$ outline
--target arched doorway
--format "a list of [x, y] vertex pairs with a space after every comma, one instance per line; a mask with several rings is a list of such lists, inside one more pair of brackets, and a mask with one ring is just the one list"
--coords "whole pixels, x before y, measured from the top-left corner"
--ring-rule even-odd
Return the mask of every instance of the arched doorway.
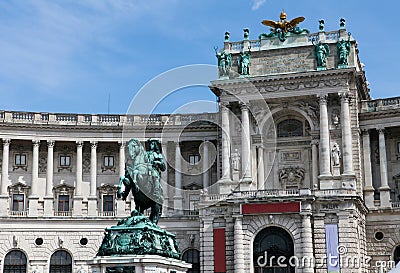
[[57, 250], [59, 251], [54, 252], [51, 257], [50, 260], [50, 268], [49, 272], [52, 273], [72, 273], [72, 258], [70, 254], [66, 251], [62, 250]]
[[27, 271], [27, 261], [26, 256], [22, 251], [16, 250], [12, 250], [6, 256], [5, 255], [3, 272], [6, 273], [26, 273]]
[[188, 249], [183, 253], [182, 257], [182, 261], [183, 259], [184, 261], [192, 264], [192, 268], [187, 271], [187, 273], [200, 273], [200, 268], [199, 251], [196, 249]]
[[[260, 231], [256, 236], [253, 243], [253, 253], [254, 273], [295, 273], [295, 267], [290, 267], [289, 262], [290, 257], [294, 256], [294, 244], [292, 238], [289, 233], [285, 230], [281, 228], [272, 226], [273, 227], [268, 227]], [[288, 266], [284, 267], [278, 265], [278, 257], [286, 257], [284, 259], [280, 258], [280, 263]], [[276, 258], [271, 258], [274, 256]]]
[[400, 245], [398, 245], [395, 249], [393, 256], [393, 261], [394, 259], [396, 266], [400, 261]]

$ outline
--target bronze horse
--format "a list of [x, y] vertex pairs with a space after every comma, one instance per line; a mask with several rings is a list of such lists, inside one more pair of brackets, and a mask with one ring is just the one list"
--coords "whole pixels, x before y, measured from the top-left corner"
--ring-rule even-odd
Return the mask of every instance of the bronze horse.
[[[151, 208], [151, 213], [149, 218], [153, 223], [157, 224], [162, 210], [163, 196], [156, 189], [159, 183], [159, 177], [157, 177], [157, 172], [146, 156], [146, 153], [142, 144], [137, 139], [131, 139], [128, 143], [129, 157], [130, 157], [126, 163], [125, 171], [125, 175], [120, 177], [118, 187], [117, 197], [125, 200], [131, 190], [135, 204], [135, 209], [141, 213], [143, 213], [146, 209]], [[122, 184], [124, 184], [126, 190], [122, 191]]]

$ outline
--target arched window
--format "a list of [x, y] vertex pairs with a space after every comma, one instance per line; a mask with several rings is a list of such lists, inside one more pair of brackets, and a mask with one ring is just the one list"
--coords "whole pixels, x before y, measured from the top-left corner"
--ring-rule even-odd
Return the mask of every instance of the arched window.
[[[255, 238], [253, 244], [253, 249], [254, 273], [295, 273], [295, 268], [290, 266], [289, 261], [290, 257], [294, 256], [294, 246], [293, 241], [289, 233], [283, 229], [278, 227], [267, 227], [258, 233]], [[282, 266], [279, 266], [277, 262], [279, 257], [285, 257], [285, 259], [281, 258], [280, 262]], [[286, 264], [288, 266], [283, 268], [282, 264]], [[275, 256], [275, 259], [271, 259], [272, 256]]]
[[188, 249], [183, 253], [182, 258], [185, 262], [190, 263], [192, 264], [192, 268], [187, 271], [187, 273], [200, 273], [200, 264], [199, 255], [199, 251], [195, 249]]
[[396, 247], [394, 253], [393, 258], [395, 262], [396, 266], [400, 261], [400, 245]]
[[11, 251], [5, 256], [3, 273], [26, 273], [27, 271], [27, 261], [26, 257], [24, 253], [18, 250], [15, 250]]
[[303, 124], [301, 121], [294, 119], [288, 119], [283, 121], [282, 121], [278, 124], [277, 128], [278, 132], [278, 137], [288, 137], [303, 136]]
[[50, 259], [50, 273], [72, 273], [72, 260], [71, 255], [67, 252], [63, 250], [59, 250], [54, 253], [53, 254]]

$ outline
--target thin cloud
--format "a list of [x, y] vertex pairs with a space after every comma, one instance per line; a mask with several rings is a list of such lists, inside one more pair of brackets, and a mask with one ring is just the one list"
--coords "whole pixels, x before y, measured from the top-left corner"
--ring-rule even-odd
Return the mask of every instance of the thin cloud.
[[267, 0], [252, 0], [253, 5], [252, 6], [252, 10], [256, 10], [260, 8], [266, 1]]

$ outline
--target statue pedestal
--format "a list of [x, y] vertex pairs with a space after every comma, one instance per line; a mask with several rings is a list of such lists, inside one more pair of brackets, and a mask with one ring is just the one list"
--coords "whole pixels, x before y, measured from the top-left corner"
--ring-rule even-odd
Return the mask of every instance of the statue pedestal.
[[163, 257], [158, 255], [123, 255], [119, 256], [100, 256], [96, 257], [89, 263], [92, 269], [92, 273], [185, 273], [192, 265], [183, 261], [172, 258]]

